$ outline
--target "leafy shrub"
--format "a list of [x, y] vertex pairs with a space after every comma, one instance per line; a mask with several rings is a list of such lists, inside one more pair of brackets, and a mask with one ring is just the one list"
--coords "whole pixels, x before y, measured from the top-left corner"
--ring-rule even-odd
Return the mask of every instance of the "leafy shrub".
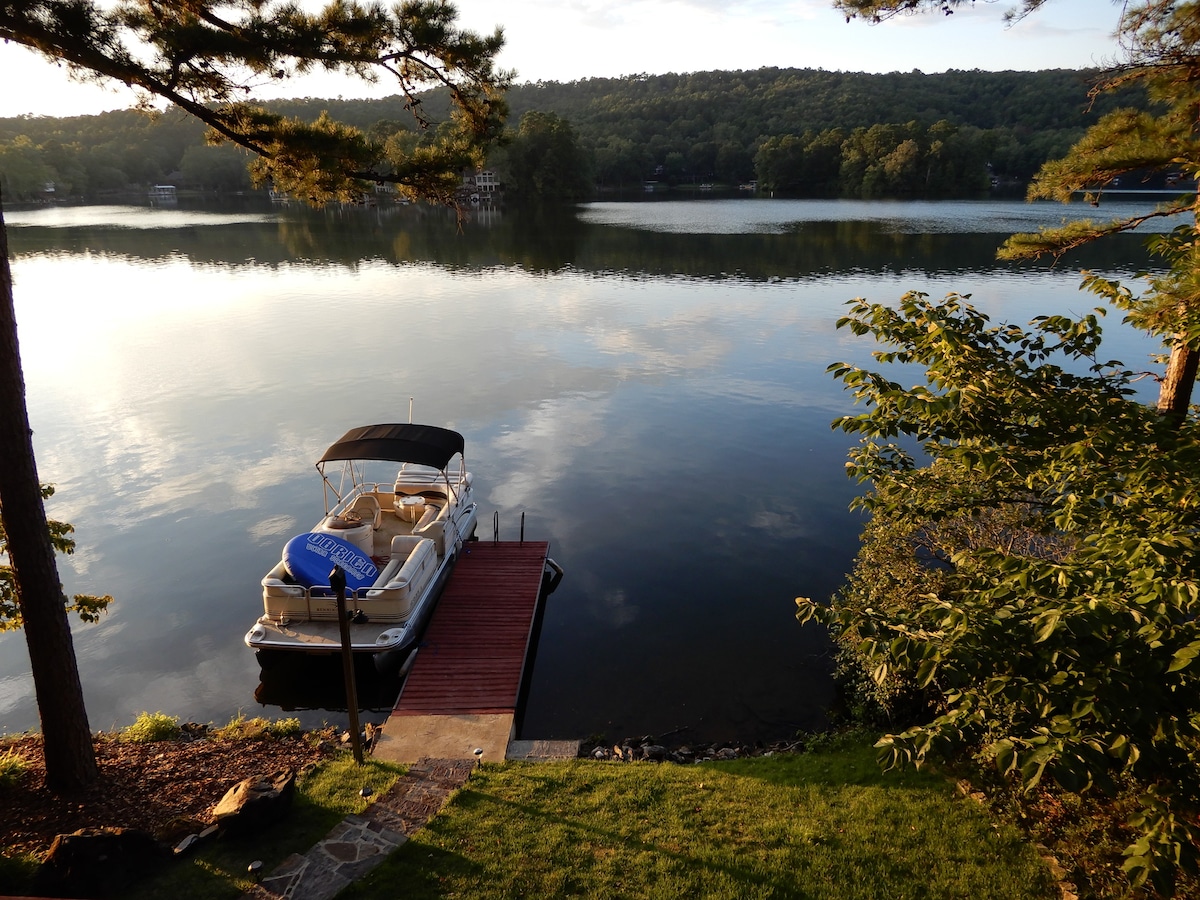
[[[831, 604], [844, 615], [830, 627], [838, 646], [836, 669], [845, 717], [851, 722], [873, 727], [904, 728], [939, 712], [942, 697], [937, 685], [919, 683], [917, 667], [881, 666], [869, 628], [862, 627], [875, 613], [908, 614], [935, 596], [940, 603], [952, 603], [963, 558], [973, 559], [987, 552], [1003, 552], [1022, 559], [1062, 561], [1074, 546], [1070, 535], [1055, 531], [1051, 525], [1039, 519], [1037, 509], [1021, 494], [1004, 502], [994, 501], [980, 508], [938, 509], [918, 519], [909, 506], [899, 511], [877, 510], [865, 525], [853, 570]], [[983, 489], [973, 474], [939, 458], [925, 468], [906, 473], [906, 481], [914, 496], [927, 497], [935, 492], [958, 495]]]
[[9, 855], [10, 850], [0, 854], [0, 883], [7, 891], [33, 891], [37, 871], [41, 864], [39, 857], [32, 853], [26, 853]]
[[14, 750], [10, 750], [0, 756], [0, 790], [6, 790], [15, 787], [29, 767], [26, 760]]
[[1200, 846], [1194, 826], [1200, 789], [1200, 664], [1200, 547], [1197, 543], [1200, 419], [1165, 417], [1133, 396], [1134, 373], [1099, 356], [1101, 332], [1097, 315], [1038, 317], [1026, 328], [994, 324], [956, 293], [937, 303], [911, 291], [896, 310], [859, 299], [839, 325], [877, 340], [876, 361], [924, 365], [926, 383], [906, 390], [880, 374], [839, 362], [830, 369], [869, 409], [835, 424], [860, 437], [847, 471], [872, 489], [856, 502], [872, 513], [872, 526], [848, 588], [829, 607], [798, 597], [799, 618], [824, 622], [876, 687], [872, 698], [895, 709], [893, 687], [924, 690], [932, 708], [914, 724], [876, 744], [886, 764], [901, 765], [942, 758], [983, 760], [1031, 797], [1045, 780], [1068, 793], [1114, 793], [1126, 780], [1142, 791], [1126, 821], [1125, 869], [1131, 887], [1169, 892], [1178, 875], [1200, 870]]
[[277, 737], [283, 737], [299, 735], [302, 731], [300, 719], [292, 717], [271, 722], [269, 726], [269, 730], [271, 734]]
[[173, 740], [179, 737], [181, 731], [178, 717], [170, 716], [160, 711], [153, 714], [143, 711], [132, 724], [120, 732], [120, 740], [139, 743], [148, 743], [158, 741]]
[[302, 731], [299, 719], [289, 718], [273, 721], [260, 717], [248, 719], [240, 712], [227, 725], [215, 730], [214, 737], [223, 740], [237, 740], [269, 736], [278, 738], [296, 735]]

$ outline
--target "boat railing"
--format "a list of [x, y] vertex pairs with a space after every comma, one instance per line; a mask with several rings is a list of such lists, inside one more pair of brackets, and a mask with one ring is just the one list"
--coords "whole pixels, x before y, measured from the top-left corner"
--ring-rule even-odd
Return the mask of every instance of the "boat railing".
[[350, 510], [358, 499], [365, 495], [373, 495], [380, 503], [381, 508], [387, 512], [393, 508], [391, 499], [394, 495], [393, 483], [365, 482], [355, 486], [352, 490], [348, 491], [345, 497], [341, 497], [328, 511], [327, 516], [336, 516]]
[[[364, 482], [357, 485], [343, 497], [339, 497], [336, 503], [330, 507], [327, 515], [337, 515], [350, 509], [359, 497], [365, 495], [375, 495], [384, 511], [392, 509], [397, 489], [396, 483], [390, 482]], [[426, 492], [431, 491], [436, 495], [446, 494], [447, 481], [440, 480], [414, 481], [408, 486], [414, 491]], [[473, 480], [469, 477], [462, 479], [453, 476], [448, 483], [450, 493], [448, 498], [452, 502], [458, 500], [460, 488], [464, 493], [470, 489]]]
[[[278, 624], [290, 620], [316, 620], [328, 618], [337, 621], [332, 605], [329, 609], [311, 604], [332, 604], [336, 598], [334, 590], [329, 584], [317, 584], [306, 586], [272, 579], [265, 584], [268, 594], [268, 609], [265, 616]], [[378, 598], [369, 598], [367, 593], [387, 586], [373, 583], [354, 589], [346, 588], [345, 595], [348, 602], [370, 601], [375, 605], [382, 601]], [[304, 605], [303, 609], [290, 606], [291, 602]]]

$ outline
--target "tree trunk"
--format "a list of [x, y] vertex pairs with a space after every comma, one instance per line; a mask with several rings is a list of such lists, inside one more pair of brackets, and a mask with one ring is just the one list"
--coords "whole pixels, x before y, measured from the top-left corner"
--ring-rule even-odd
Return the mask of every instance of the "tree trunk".
[[1200, 360], [1200, 352], [1189, 348], [1183, 341], [1183, 336], [1179, 336], [1177, 341], [1172, 348], [1166, 371], [1160, 387], [1160, 394], [1157, 407], [1159, 414], [1170, 417], [1178, 424], [1182, 423], [1187, 414]]
[[0, 508], [27, 642], [42, 731], [47, 785], [59, 792], [78, 790], [96, 780], [98, 772], [65, 604], [40, 489], [27, 410], [19, 350], [6, 231], [0, 207], [0, 461]]

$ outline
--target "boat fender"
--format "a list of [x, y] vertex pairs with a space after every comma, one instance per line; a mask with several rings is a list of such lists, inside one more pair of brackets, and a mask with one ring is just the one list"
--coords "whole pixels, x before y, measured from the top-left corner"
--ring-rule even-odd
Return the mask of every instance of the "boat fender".
[[329, 585], [329, 573], [334, 565], [340, 565], [346, 575], [346, 587], [348, 592], [372, 585], [380, 572], [371, 559], [352, 544], [332, 534], [311, 532], [293, 537], [284, 548], [283, 559], [288, 570], [299, 584], [309, 587]]

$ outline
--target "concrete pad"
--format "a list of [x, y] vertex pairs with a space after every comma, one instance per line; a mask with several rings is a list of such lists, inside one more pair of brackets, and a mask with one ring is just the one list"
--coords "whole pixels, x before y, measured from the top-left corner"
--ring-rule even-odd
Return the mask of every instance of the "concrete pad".
[[509, 743], [507, 751], [507, 759], [514, 760], [540, 760], [571, 759], [579, 757], [581, 742], [577, 740], [514, 740]]
[[510, 713], [496, 714], [466, 714], [415, 716], [409, 715], [393, 715], [389, 717], [372, 751], [375, 758], [396, 763], [411, 764], [423, 758], [442, 759], [475, 759], [474, 752], [478, 747], [483, 749], [483, 762], [501, 762], [505, 760], [509, 741], [514, 731], [514, 715]]

